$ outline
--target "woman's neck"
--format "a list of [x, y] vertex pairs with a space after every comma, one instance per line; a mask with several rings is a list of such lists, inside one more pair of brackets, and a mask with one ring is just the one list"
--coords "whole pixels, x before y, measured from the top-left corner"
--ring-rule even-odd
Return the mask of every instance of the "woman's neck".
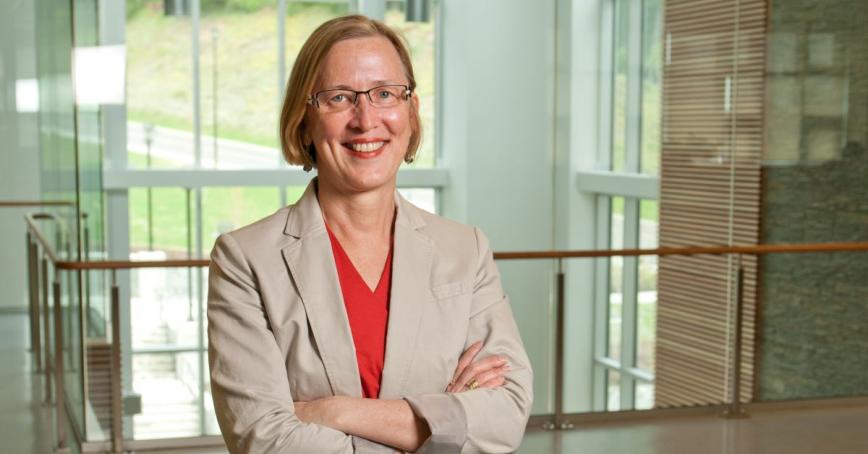
[[378, 240], [389, 240], [396, 211], [395, 203], [394, 187], [385, 187], [376, 190], [359, 193], [349, 193], [339, 190], [328, 184], [318, 180], [317, 189], [318, 200], [326, 223], [335, 235], [342, 240], [348, 240], [352, 242]]

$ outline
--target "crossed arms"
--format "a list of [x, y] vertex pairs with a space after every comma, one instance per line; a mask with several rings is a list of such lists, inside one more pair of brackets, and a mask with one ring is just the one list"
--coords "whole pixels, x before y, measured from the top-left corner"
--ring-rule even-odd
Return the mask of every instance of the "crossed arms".
[[222, 235], [213, 249], [210, 275], [208, 312], [209, 322], [209, 356], [215, 409], [227, 446], [232, 453], [316, 452], [320, 453], [387, 452], [392, 449], [433, 453], [484, 452], [512, 452], [520, 443], [531, 405], [531, 372], [486, 239], [477, 231], [477, 267], [466, 344], [478, 339], [483, 342], [482, 358], [495, 358], [498, 352], [519, 352], [510, 357], [510, 370], [502, 373], [503, 383], [464, 392], [460, 389], [406, 396], [393, 400], [366, 399], [338, 396], [300, 403], [293, 402], [282, 354], [271, 329], [253, 274], [243, 252], [231, 235]]

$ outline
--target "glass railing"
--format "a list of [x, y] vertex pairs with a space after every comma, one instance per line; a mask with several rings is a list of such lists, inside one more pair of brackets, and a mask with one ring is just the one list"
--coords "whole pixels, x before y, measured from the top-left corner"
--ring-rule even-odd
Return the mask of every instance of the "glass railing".
[[[796, 244], [578, 251], [502, 252], [494, 255], [535, 372], [535, 401], [529, 428], [570, 429], [589, 419], [614, 419], [687, 412], [739, 416], [756, 403], [868, 395], [868, 387], [858, 369], [847, 366], [864, 351], [866, 341], [859, 322], [864, 320], [868, 242]], [[35, 359], [47, 378], [46, 401], [55, 403], [57, 427], [71, 427], [82, 450], [221, 445], [208, 380], [205, 298], [208, 260], [170, 260], [156, 256], [134, 261], [76, 261], [56, 252], [64, 246], [62, 235], [54, 237], [53, 217], [36, 214], [28, 216], [28, 264]], [[619, 288], [608, 284], [618, 261], [640, 260], [653, 276], [622, 280]], [[70, 443], [69, 433], [58, 432], [58, 447]], [[588, 281], [588, 270], [603, 273]], [[638, 285], [643, 278], [657, 283]]]

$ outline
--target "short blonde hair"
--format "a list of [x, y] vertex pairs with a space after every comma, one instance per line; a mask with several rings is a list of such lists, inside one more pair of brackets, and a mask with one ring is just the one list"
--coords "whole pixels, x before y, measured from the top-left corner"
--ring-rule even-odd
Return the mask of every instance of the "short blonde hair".
[[[387, 38], [398, 52], [411, 91], [417, 87], [409, 53], [402, 37], [394, 30], [381, 22], [359, 15], [349, 15], [330, 20], [322, 24], [314, 31], [303, 45], [293, 66], [283, 103], [279, 125], [282, 149], [285, 160], [292, 165], [302, 165], [307, 169], [315, 167], [315, 158], [309, 154], [305, 143], [306, 127], [304, 120], [307, 103], [319, 75], [321, 67], [326, 55], [335, 44], [342, 41], [356, 38], [381, 36]], [[405, 156], [405, 161], [412, 161], [421, 142], [422, 130], [417, 103], [411, 103], [411, 136]]]

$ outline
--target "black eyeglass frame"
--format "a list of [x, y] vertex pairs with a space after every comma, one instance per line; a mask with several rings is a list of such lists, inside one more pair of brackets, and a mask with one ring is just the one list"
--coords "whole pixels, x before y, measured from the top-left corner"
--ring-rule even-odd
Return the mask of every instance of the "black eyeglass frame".
[[403, 99], [405, 100], [409, 99], [412, 95], [414, 88], [409, 85], [403, 84], [385, 84], [372, 87], [371, 89], [363, 91], [358, 91], [346, 88], [338, 88], [322, 90], [313, 94], [307, 99], [307, 103], [317, 108], [320, 108], [320, 104], [318, 98], [321, 94], [334, 91], [350, 92], [354, 93], [353, 106], [357, 106], [359, 95], [365, 94], [372, 106], [377, 107], [371, 96], [372, 91], [385, 87], [404, 87]]

